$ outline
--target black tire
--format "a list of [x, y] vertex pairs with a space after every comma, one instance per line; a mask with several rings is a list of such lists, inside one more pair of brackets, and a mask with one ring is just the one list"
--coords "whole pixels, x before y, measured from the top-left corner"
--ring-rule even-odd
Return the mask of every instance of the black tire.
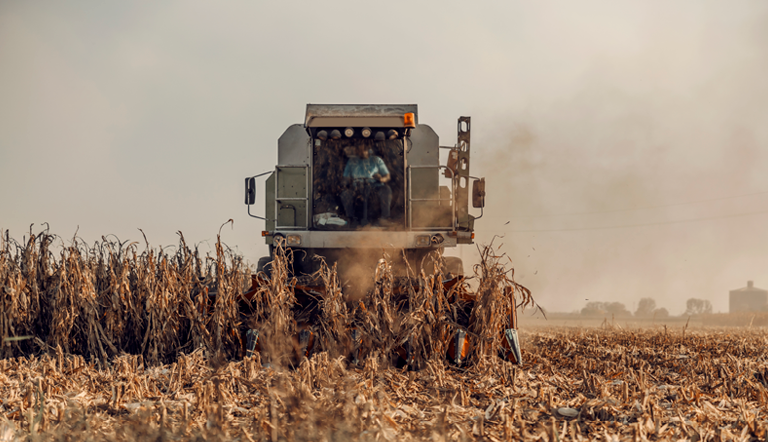
[[272, 258], [268, 256], [260, 258], [257, 265], [257, 273], [262, 272], [269, 278], [271, 277], [272, 265]]
[[446, 271], [450, 273], [455, 276], [464, 276], [464, 272], [463, 263], [462, 259], [458, 257], [452, 257], [444, 257]]

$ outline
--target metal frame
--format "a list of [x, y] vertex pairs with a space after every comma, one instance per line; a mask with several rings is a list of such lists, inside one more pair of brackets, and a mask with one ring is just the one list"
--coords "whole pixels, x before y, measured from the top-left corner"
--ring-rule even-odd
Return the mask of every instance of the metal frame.
[[[251, 204], [248, 204], [247, 207], [248, 215], [255, 218], [266, 221], [270, 221], [270, 220], [265, 217], [263, 217], [251, 214], [250, 211]], [[274, 170], [271, 170], [266, 172], [249, 177], [254, 179], [266, 175], [270, 174], [274, 172]], [[256, 189], [254, 186], [254, 194], [256, 194]], [[276, 221], [277, 220], [273, 220], [271, 221]]]
[[[275, 230], [290, 230], [309, 229], [311, 217], [309, 203], [311, 192], [310, 185], [311, 187], [310, 165], [279, 165], [275, 167]], [[305, 198], [279, 198], [279, 169], [304, 169], [306, 182], [305, 187]], [[306, 217], [304, 226], [284, 226], [278, 225], [279, 215], [279, 203], [288, 201], [304, 201], [306, 205], [305, 213]]]
[[[407, 187], [408, 191], [406, 205], [407, 203], [408, 221], [407, 229], [415, 231], [420, 231], [441, 230], [450, 229], [454, 231], [457, 230], [455, 191], [457, 185], [455, 179], [454, 171], [446, 166], [437, 164], [439, 165], [429, 165], [407, 166]], [[452, 186], [450, 198], [423, 198], [414, 199], [412, 196], [412, 178], [411, 173], [412, 169], [432, 169], [432, 168], [449, 170], [451, 173], [451, 182]], [[413, 227], [413, 202], [426, 202], [428, 201], [446, 201], [451, 202], [451, 224], [450, 228], [446, 226], [441, 226]], [[438, 194], [439, 196], [439, 185], [438, 187]]]
[[[360, 249], [364, 248], [371, 249], [432, 249], [444, 247], [455, 247], [457, 243], [457, 237], [447, 235], [445, 230], [430, 231], [380, 230], [330, 230], [326, 231], [301, 229], [303, 230], [289, 230], [273, 231], [273, 235], [301, 235], [301, 245], [294, 248], [303, 249], [320, 249], [331, 248], [340, 249], [347, 248]], [[417, 245], [417, 239], [421, 236], [431, 237], [437, 234], [443, 235], [444, 241], [440, 244], [429, 243], [429, 245], [421, 246]]]
[[[470, 159], [470, 153], [471, 117], [462, 117], [458, 117], [457, 126], [457, 147], [458, 152], [457, 167], [455, 176], [459, 182], [456, 188], [456, 193], [454, 198], [457, 204], [457, 225], [464, 227], [468, 227], [469, 219], [469, 195], [471, 186], [469, 175], [471, 162]], [[461, 183], [462, 179], [466, 179], [466, 186], [462, 188]], [[466, 128], [461, 127], [466, 124]], [[465, 164], [464, 169], [461, 164]]]

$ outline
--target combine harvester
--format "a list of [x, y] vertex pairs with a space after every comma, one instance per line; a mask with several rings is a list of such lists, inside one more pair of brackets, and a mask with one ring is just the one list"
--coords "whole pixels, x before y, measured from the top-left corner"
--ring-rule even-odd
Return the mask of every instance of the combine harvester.
[[[473, 349], [473, 337], [470, 332], [476, 296], [464, 281], [463, 263], [459, 257], [442, 257], [444, 248], [473, 244], [475, 220], [481, 218], [485, 200], [485, 179], [470, 176], [470, 117], [458, 118], [458, 143], [452, 147], [440, 147], [437, 134], [427, 125], [419, 124], [417, 105], [326, 105], [308, 104], [304, 123], [291, 125], [278, 140], [278, 163], [274, 170], [245, 179], [245, 199], [249, 215], [265, 221], [266, 227], [262, 234], [269, 246], [270, 256], [259, 259], [257, 275], [252, 276], [252, 288], [243, 296], [250, 300], [269, 280], [276, 255], [290, 252], [296, 302], [292, 309], [297, 332], [294, 343], [300, 357], [310, 356], [316, 345], [315, 315], [327, 288], [317, 275], [323, 263], [336, 267], [346, 303], [354, 308], [373, 290], [375, 273], [384, 265], [396, 276], [392, 301], [396, 309], [407, 309], [408, 288], [418, 284], [418, 274], [443, 274], [442, 286], [456, 318], [447, 347], [446, 358], [456, 365], [466, 364]], [[511, 302], [505, 326], [498, 329], [501, 345], [498, 354], [515, 364], [522, 363], [516, 327], [514, 290], [506, 290]], [[349, 330], [349, 357], [354, 363], [361, 357], [361, 345], [366, 340], [357, 327]], [[263, 217], [252, 214], [250, 205], [255, 204], [257, 180], [264, 179], [266, 211]], [[409, 364], [413, 368], [414, 357], [407, 343], [397, 347], [394, 356], [399, 365]], [[247, 355], [261, 349], [258, 328], [247, 331]], [[440, 149], [447, 149], [447, 165], [440, 164]], [[479, 217], [469, 213], [470, 195], [473, 208], [479, 209]]]

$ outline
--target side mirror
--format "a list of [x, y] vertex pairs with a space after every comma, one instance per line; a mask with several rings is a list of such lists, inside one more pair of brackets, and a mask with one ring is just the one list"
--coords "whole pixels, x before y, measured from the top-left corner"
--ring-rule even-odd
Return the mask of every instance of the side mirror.
[[485, 198], [486, 194], [485, 189], [485, 181], [484, 177], [474, 181], [472, 188], [472, 204], [474, 208], [483, 208], [485, 205]]
[[245, 178], [245, 205], [253, 205], [255, 202], [256, 190], [255, 177]]

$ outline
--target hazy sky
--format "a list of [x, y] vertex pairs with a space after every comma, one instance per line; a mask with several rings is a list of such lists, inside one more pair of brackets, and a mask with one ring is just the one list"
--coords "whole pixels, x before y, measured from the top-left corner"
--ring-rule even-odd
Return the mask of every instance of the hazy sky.
[[[105, 234], [141, 241], [140, 227], [154, 246], [176, 244], [179, 229], [191, 243], [212, 244], [220, 225], [232, 217], [235, 227], [222, 230], [223, 240], [254, 262], [266, 251], [259, 236], [264, 224], [247, 216], [243, 200], [243, 177], [274, 168], [277, 138], [290, 124], [302, 122], [306, 103], [418, 103], [421, 122], [433, 126], [444, 145], [454, 145], [456, 117], [473, 116], [473, 174], [488, 177], [488, 208], [477, 224], [479, 242], [487, 243], [495, 233], [516, 267], [516, 275], [549, 311], [577, 310], [589, 300], [620, 300], [633, 310], [639, 298], [649, 296], [677, 315], [689, 297], [709, 298], [716, 310], [727, 310], [727, 292], [753, 279], [758, 287], [768, 288], [768, 5], [763, 1], [723, 2], [689, 1], [435, 2], [48, 2], [0, 1], [0, 227], [17, 239], [49, 222], [53, 233], [69, 238], [76, 232], [90, 243]], [[462, 253], [471, 262], [472, 248]]]

